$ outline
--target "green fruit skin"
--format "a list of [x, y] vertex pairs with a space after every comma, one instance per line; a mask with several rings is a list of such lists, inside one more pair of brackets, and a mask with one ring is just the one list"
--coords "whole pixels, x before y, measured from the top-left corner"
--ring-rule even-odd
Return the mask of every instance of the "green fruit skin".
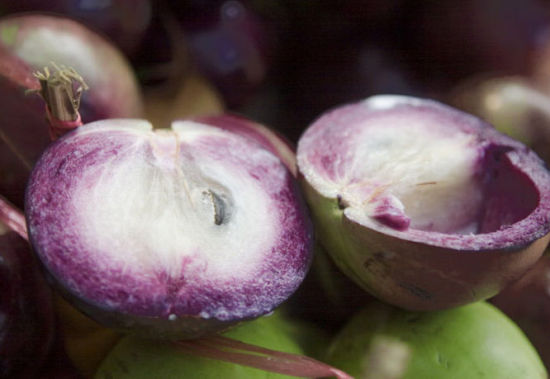
[[495, 295], [513, 280], [519, 278], [539, 259], [550, 240], [550, 234], [536, 240], [517, 246], [480, 250], [463, 250], [407, 240], [406, 232], [398, 236], [368, 228], [349, 219], [338, 205], [337, 199], [326, 197], [316, 191], [301, 174], [300, 184], [310, 208], [319, 240], [338, 268], [361, 288], [383, 301], [402, 308], [415, 311], [433, 311], [451, 308], [487, 299]]
[[[173, 379], [179, 378], [194, 379], [203, 379], [280, 378], [290, 378], [287, 376], [239, 365], [211, 359], [197, 357], [184, 353], [176, 347], [166, 342], [142, 339], [134, 336], [127, 336], [119, 342], [101, 364], [95, 376], [96, 379], [116, 379], [120, 378], [145, 379]], [[244, 342], [275, 350], [303, 355], [303, 351], [291, 335], [292, 328], [288, 326], [288, 321], [276, 314], [271, 316], [265, 316], [253, 321], [246, 322], [222, 335]]]
[[468, 379], [484, 378], [515, 379], [548, 378], [543, 364], [535, 349], [516, 325], [496, 308], [484, 301], [453, 309], [426, 313], [405, 311], [379, 303], [371, 304], [356, 314], [335, 339], [328, 349], [327, 362], [359, 378], [364, 374], [364, 359], [368, 352], [371, 341], [376, 337], [383, 336], [396, 339], [407, 344], [410, 349], [409, 361], [404, 373], [403, 379], [424, 379], [428, 378], [449, 379], [453, 378]]

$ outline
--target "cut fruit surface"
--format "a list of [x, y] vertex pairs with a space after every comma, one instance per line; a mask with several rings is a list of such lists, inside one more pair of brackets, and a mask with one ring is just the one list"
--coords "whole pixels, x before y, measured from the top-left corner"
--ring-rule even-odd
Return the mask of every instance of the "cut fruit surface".
[[[500, 263], [492, 262], [485, 274], [490, 279], [497, 265], [504, 263], [538, 239], [545, 237], [550, 228], [550, 178], [540, 159], [520, 143], [500, 134], [479, 119], [433, 101], [399, 96], [376, 96], [359, 103], [343, 106], [324, 115], [310, 126], [299, 141], [297, 158], [299, 170], [310, 205], [321, 229], [321, 239], [343, 270], [369, 290], [375, 285], [373, 279], [383, 271], [385, 275], [399, 275], [391, 262], [402, 261], [397, 265], [410, 270], [417, 266], [434, 267], [429, 279], [413, 279], [420, 282], [444, 280], [456, 280], [463, 291], [469, 287], [469, 280], [484, 280], [474, 267], [466, 275], [450, 263], [457, 259], [472, 259], [464, 254], [454, 257], [454, 253], [491, 251], [493, 256], [499, 249], [511, 250]], [[428, 303], [433, 301], [432, 291], [416, 285], [410, 286], [410, 279], [397, 285], [414, 295], [424, 294]], [[542, 251], [539, 246], [530, 258], [523, 257], [521, 266], [498, 274], [501, 280], [525, 269]], [[370, 259], [385, 261], [373, 275]], [[431, 258], [429, 251], [449, 249], [446, 255]], [[489, 279], [482, 291], [496, 291], [497, 286], [489, 285]], [[468, 289], [468, 297], [476, 299], [481, 295]]]
[[213, 320], [214, 328], [270, 312], [293, 292], [301, 282], [309, 265], [311, 230], [291, 174], [276, 156], [252, 141], [212, 126], [188, 121], [175, 122], [170, 130], [153, 130], [149, 123], [139, 120], [110, 120], [87, 124], [49, 148], [34, 170], [27, 194], [27, 214], [31, 240], [39, 256], [56, 281], [73, 297], [82, 302], [90, 315], [102, 318], [94, 310], [134, 317], [132, 322], [114, 322], [114, 326], [132, 328], [143, 323], [139, 319], [158, 319], [160, 328], [152, 327], [154, 332], [166, 329], [176, 336], [202, 334], [203, 327], [183, 327], [178, 320], [184, 323]]

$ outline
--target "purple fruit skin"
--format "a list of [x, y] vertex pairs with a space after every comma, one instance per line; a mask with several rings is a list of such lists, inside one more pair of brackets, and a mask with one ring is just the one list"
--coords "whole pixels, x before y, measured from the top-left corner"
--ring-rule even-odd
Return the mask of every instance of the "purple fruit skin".
[[[280, 201], [278, 211], [283, 219], [284, 230], [262, 267], [252, 279], [242, 283], [229, 282], [222, 284], [206, 280], [196, 281], [175, 281], [163, 273], [157, 273], [155, 280], [146, 279], [114, 270], [99, 270], [93, 263], [97, 256], [92, 246], [84, 244], [80, 237], [80, 228], [85, 226], [76, 224], [74, 211], [68, 206], [72, 188], [82, 180], [82, 176], [100, 166], [107, 160], [124, 155], [124, 147], [133, 142], [132, 133], [112, 132], [91, 133], [79, 138], [78, 132], [94, 128], [93, 124], [89, 124], [59, 140], [48, 148], [32, 173], [26, 197], [27, 222], [33, 247], [57, 285], [90, 316], [122, 329], [136, 329], [135, 324], [142, 326], [141, 334], [160, 335], [170, 338], [192, 337], [225, 327], [239, 320], [253, 318], [271, 311], [295, 291], [305, 276], [310, 264], [312, 228], [293, 176], [286, 172], [284, 191], [269, 194]], [[234, 160], [233, 164], [247, 167], [249, 173], [269, 192], [268, 184], [261, 180], [270, 167], [252, 167], [245, 157], [236, 157], [223, 139], [209, 145], [210, 153], [225, 161]], [[171, 314], [178, 314], [179, 321], [175, 322], [168, 319]], [[93, 182], [93, 175], [85, 179]], [[229, 294], [227, 287], [235, 287]], [[107, 306], [106, 301], [116, 305]], [[211, 315], [204, 318], [201, 313]]]
[[[318, 220], [321, 240], [339, 267], [361, 286], [384, 301], [410, 310], [433, 310], [447, 308], [491, 297], [530, 268], [542, 254], [550, 238], [550, 177], [541, 160], [525, 146], [499, 133], [489, 125], [472, 116], [432, 101], [423, 100], [418, 104], [403, 104], [388, 111], [400, 117], [411, 117], [411, 111], [436, 119], [440, 125], [450, 124], [464, 131], [478, 136], [478, 180], [484, 192], [485, 199], [476, 234], [453, 234], [413, 229], [391, 228], [391, 233], [366, 227], [342, 215], [330, 221], [323, 221], [327, 212], [341, 214], [335, 200], [324, 198], [307, 183], [302, 181], [313, 215]], [[354, 132], [350, 126], [378, 116], [366, 104], [358, 103], [341, 107], [325, 114], [312, 125], [306, 135], [320, 132], [322, 125], [331, 123], [337, 126], [314, 143], [312, 158], [329, 176], [335, 175], [337, 167], [331, 164], [333, 157], [340, 151], [345, 151], [347, 145], [342, 130]], [[330, 231], [334, 228], [340, 229], [340, 234]]]
[[[17, 30], [12, 40], [2, 40], [2, 47], [14, 54], [27, 38], [38, 31], [45, 31], [69, 33], [74, 38], [80, 41], [83, 46], [93, 46], [93, 53], [89, 53], [94, 61], [88, 63], [93, 67], [102, 67], [103, 75], [99, 76], [86, 72], [79, 72], [91, 89], [83, 95], [81, 105], [81, 115], [85, 123], [105, 118], [126, 117], [139, 117], [142, 113], [142, 101], [133, 72], [128, 62], [116, 47], [97, 33], [77, 22], [67, 18], [59, 16], [36, 14], [25, 14], [6, 17], [0, 19], [0, 27]], [[44, 66], [52, 64], [48, 61], [40, 61], [41, 54], [48, 53], [54, 46], [43, 46], [43, 51], [36, 50], [35, 63], [31, 70], [42, 70]], [[79, 57], [80, 51], [66, 51], [64, 57], [67, 61], [54, 63], [61, 65], [75, 66], [75, 62]], [[107, 61], [110, 65], [104, 65]]]
[[9, 79], [0, 74], [0, 96], [3, 100], [1, 105], [2, 111], [0, 117], [1, 128], [4, 138], [0, 138], [0, 193], [17, 206], [22, 207], [25, 188], [33, 163], [38, 159], [40, 154], [50, 142], [47, 130], [48, 126], [44, 117], [45, 111], [43, 100], [36, 96], [25, 95], [24, 90], [20, 88]]
[[50, 290], [39, 269], [36, 261], [32, 255], [28, 243], [12, 231], [0, 235], [0, 286], [2, 290], [0, 296], [0, 378], [27, 378], [32, 377], [38, 373], [51, 347], [54, 334], [54, 316]]

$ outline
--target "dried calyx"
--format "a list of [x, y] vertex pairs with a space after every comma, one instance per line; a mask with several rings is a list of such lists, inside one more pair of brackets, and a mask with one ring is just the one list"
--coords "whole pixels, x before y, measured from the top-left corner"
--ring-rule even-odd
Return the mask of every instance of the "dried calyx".
[[52, 63], [53, 70], [46, 66], [43, 70], [35, 72], [35, 77], [39, 80], [41, 89], [38, 92], [44, 100], [46, 104], [47, 117], [50, 124], [50, 137], [54, 140], [70, 130], [82, 125], [79, 111], [80, 102], [82, 94], [88, 87], [83, 78], [72, 68]]

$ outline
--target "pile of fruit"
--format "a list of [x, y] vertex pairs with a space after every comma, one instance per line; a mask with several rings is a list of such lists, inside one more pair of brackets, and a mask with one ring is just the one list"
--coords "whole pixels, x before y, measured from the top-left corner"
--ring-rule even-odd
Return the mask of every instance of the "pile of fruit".
[[368, 378], [547, 378], [550, 367], [550, 260], [544, 253], [550, 240], [550, 106], [550, 4], [543, 0], [386, 1], [165, 0], [56, 1], [21, 0], [0, 5], [0, 293], [0, 378], [238, 378], [307, 377]]

